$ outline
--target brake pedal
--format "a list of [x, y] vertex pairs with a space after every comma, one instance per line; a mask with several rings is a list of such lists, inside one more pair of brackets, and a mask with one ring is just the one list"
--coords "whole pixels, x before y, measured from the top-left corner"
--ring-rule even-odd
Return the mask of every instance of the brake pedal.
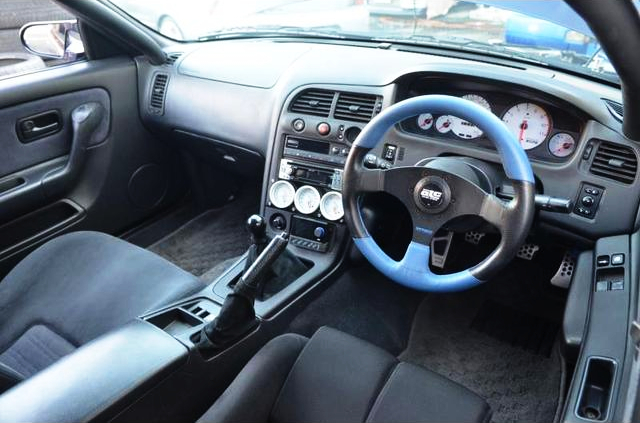
[[574, 271], [576, 263], [575, 256], [571, 252], [567, 251], [564, 255], [561, 263], [556, 273], [549, 282], [553, 285], [561, 288], [568, 289], [570, 285]]
[[450, 248], [454, 233], [450, 231], [447, 231], [446, 235], [433, 237], [431, 244], [431, 262], [432, 266], [442, 269], [445, 265], [446, 261]]
[[520, 248], [517, 254], [517, 257], [526, 260], [530, 261], [533, 260], [533, 259], [540, 248], [538, 245], [534, 244], [523, 244]]
[[481, 232], [471, 231], [465, 233], [465, 241], [474, 245], [478, 245], [486, 234]]

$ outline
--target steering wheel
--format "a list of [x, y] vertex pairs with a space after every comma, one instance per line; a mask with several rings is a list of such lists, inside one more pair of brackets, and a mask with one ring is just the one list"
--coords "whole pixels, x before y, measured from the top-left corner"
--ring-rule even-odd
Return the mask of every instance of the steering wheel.
[[[346, 222], [351, 232], [355, 244], [366, 258], [384, 275], [402, 285], [422, 291], [449, 292], [464, 290], [485, 282], [513, 258], [524, 241], [532, 224], [535, 208], [535, 186], [533, 172], [525, 152], [502, 121], [488, 110], [468, 100], [444, 95], [427, 95], [407, 99], [388, 108], [374, 118], [363, 130], [354, 143], [346, 162], [343, 177], [343, 201]], [[485, 190], [465, 172], [457, 172], [455, 167], [445, 169], [420, 166], [400, 167], [383, 170], [368, 170], [362, 164], [368, 152], [378, 144], [389, 129], [399, 122], [426, 112], [455, 116], [477, 125], [493, 143], [499, 152], [505, 174], [511, 180], [515, 193], [514, 199], [507, 203]], [[501, 243], [488, 257], [474, 267], [455, 273], [443, 275], [434, 274], [429, 267], [431, 239], [440, 227], [457, 217], [466, 215], [478, 215], [495, 226], [501, 234]], [[409, 211], [413, 222], [413, 236], [403, 260], [395, 261], [384, 252], [369, 234], [363, 220], [359, 205], [362, 194], [371, 192], [386, 192], [398, 198]]]

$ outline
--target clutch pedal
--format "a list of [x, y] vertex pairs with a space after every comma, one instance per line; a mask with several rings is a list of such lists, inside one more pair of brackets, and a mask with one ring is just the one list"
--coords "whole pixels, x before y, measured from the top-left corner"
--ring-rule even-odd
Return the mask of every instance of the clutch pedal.
[[450, 231], [447, 231], [446, 235], [433, 237], [431, 243], [431, 254], [430, 254], [432, 266], [442, 269], [444, 268], [446, 261], [450, 248], [454, 233]]
[[533, 260], [533, 259], [540, 248], [538, 245], [534, 244], [523, 244], [520, 248], [517, 254], [517, 257], [526, 260], [530, 261]]
[[556, 273], [550, 281], [552, 285], [565, 289], [569, 288], [571, 282], [575, 267], [576, 263], [576, 258], [571, 252], [567, 251], [564, 255], [561, 263]]

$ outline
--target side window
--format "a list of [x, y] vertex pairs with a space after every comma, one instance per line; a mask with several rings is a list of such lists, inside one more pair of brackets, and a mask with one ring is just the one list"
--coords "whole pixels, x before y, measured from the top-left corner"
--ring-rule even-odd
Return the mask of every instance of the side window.
[[84, 57], [84, 50], [76, 24], [75, 17], [52, 0], [0, 0], [0, 79], [26, 73], [35, 72], [51, 67], [75, 61]]

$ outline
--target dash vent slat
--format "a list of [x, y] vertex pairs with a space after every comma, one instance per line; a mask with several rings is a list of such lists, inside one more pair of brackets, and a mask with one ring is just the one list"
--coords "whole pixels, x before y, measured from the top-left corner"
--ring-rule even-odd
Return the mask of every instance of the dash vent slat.
[[339, 119], [366, 123], [372, 119], [379, 110], [378, 101], [378, 97], [373, 95], [350, 93], [340, 93], [338, 99], [334, 113], [334, 118]]
[[638, 159], [632, 148], [603, 141], [599, 144], [590, 168], [592, 174], [627, 184], [632, 184], [635, 180], [638, 168]]
[[153, 81], [150, 98], [150, 106], [152, 110], [156, 113], [162, 114], [164, 111], [166, 92], [169, 78], [167, 74], [156, 74]]
[[322, 117], [329, 117], [331, 112], [332, 107], [335, 94], [333, 91], [310, 89], [302, 92], [294, 99], [289, 110], [292, 112]]

